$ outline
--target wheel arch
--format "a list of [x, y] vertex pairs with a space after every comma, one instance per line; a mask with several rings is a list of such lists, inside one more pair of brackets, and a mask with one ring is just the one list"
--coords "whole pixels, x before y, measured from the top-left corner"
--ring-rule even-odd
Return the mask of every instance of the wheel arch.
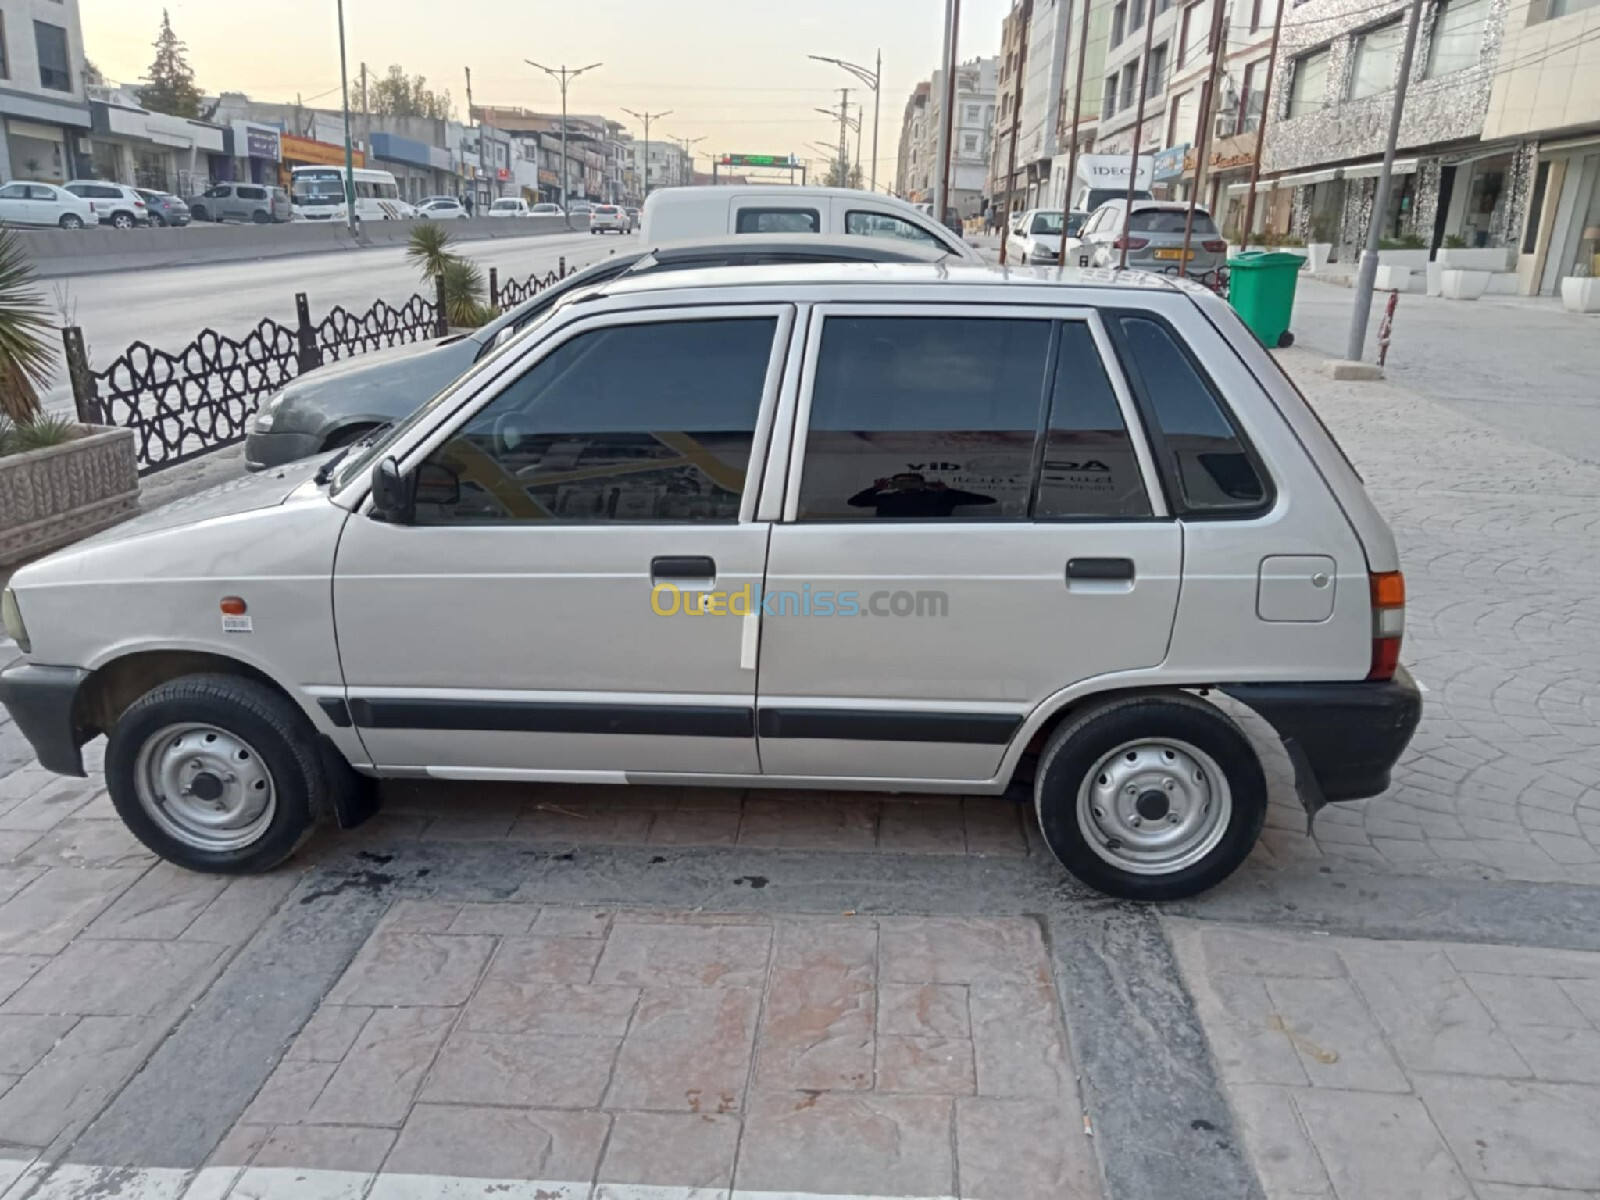
[[233, 675], [251, 679], [268, 687], [303, 711], [304, 705], [292, 692], [264, 671], [242, 660], [215, 652], [184, 648], [130, 650], [95, 667], [79, 690], [73, 707], [76, 727], [94, 734], [108, 733], [131, 704], [154, 688], [183, 676], [202, 674]]

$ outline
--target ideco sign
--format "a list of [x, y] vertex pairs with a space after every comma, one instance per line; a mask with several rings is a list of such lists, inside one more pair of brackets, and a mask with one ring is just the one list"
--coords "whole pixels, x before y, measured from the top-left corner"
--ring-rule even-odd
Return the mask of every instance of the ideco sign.
[[[1131, 155], [1085, 155], [1078, 158], [1077, 173], [1081, 180], [1092, 188], [1127, 187], [1129, 172], [1133, 169]], [[1150, 186], [1152, 173], [1152, 156], [1140, 155], [1134, 182], [1135, 189], [1146, 189]]]

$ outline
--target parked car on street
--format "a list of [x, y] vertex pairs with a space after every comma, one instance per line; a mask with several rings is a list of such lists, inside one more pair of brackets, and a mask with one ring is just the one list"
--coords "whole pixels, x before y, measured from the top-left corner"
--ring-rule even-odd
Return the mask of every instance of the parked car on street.
[[94, 203], [102, 224], [108, 224], [118, 229], [129, 229], [150, 224], [150, 215], [148, 206], [142, 194], [132, 187], [101, 180], [73, 180], [63, 185], [64, 190]]
[[333, 459], [275, 470], [146, 514], [15, 572], [0, 609], [23, 658], [0, 675], [0, 696], [46, 769], [83, 776], [83, 742], [103, 733], [110, 803], [140, 842], [181, 868], [228, 874], [265, 871], [294, 853], [325, 809], [354, 824], [377, 806], [371, 777], [997, 794], [1028, 786], [1046, 847], [1085, 884], [1138, 901], [1185, 898], [1225, 880], [1254, 849], [1268, 810], [1267, 782], [1255, 747], [1215, 693], [1255, 711], [1284, 741], [1306, 807], [1380, 794], [1420, 717], [1420, 691], [1398, 662], [1405, 596], [1394, 539], [1324, 425], [1234, 312], [1202, 287], [1136, 272], [1069, 271], [1040, 280], [943, 264], [791, 265], [652, 272], [586, 285], [398, 425]]
[[137, 189], [140, 196], [144, 199], [153, 225], [181, 227], [190, 224], [192, 215], [187, 203], [177, 196], [166, 192], [147, 189]]
[[0, 187], [0, 223], [17, 226], [58, 226], [65, 229], [74, 229], [97, 225], [100, 219], [93, 201], [85, 199], [52, 184], [30, 181], [14, 181]]
[[[1058, 209], [1035, 209], [1024, 212], [1014, 226], [1008, 247], [1008, 260], [1022, 265], [1035, 264], [1056, 264], [1059, 259], [1063, 231], [1062, 212]], [[1074, 212], [1069, 217], [1066, 230], [1069, 240], [1076, 237], [1088, 214]]]
[[532, 215], [526, 200], [519, 198], [506, 197], [495, 200], [486, 215], [495, 218], [505, 218], [520, 217]]
[[1121, 242], [1126, 224], [1127, 248], [1126, 267], [1205, 279], [1220, 269], [1226, 260], [1227, 245], [1205, 207], [1195, 208], [1186, 267], [1184, 263], [1184, 238], [1189, 206], [1183, 202], [1134, 200], [1130, 217], [1126, 198], [1107, 201], [1092, 214], [1081, 230], [1082, 253], [1088, 255], [1090, 267], [1118, 267], [1121, 263]]
[[290, 195], [282, 187], [241, 183], [222, 183], [214, 185], [188, 203], [194, 220], [221, 223], [231, 220], [259, 224], [285, 222], [291, 219], [292, 211]]
[[652, 193], [643, 207], [640, 234], [645, 243], [728, 234], [828, 234], [899, 240], [927, 246], [975, 263], [984, 261], [973, 248], [906, 202], [854, 189], [773, 186], [669, 187]]
[[625, 210], [619, 206], [602, 204], [594, 207], [590, 216], [590, 233], [613, 232], [625, 234], [631, 231], [631, 224]]
[[545, 216], [550, 215], [563, 215], [563, 211], [559, 204], [548, 202], [542, 202], [533, 206], [531, 210], [531, 215]]
[[426, 219], [444, 220], [465, 219], [469, 215], [461, 201], [455, 197], [440, 196], [425, 198], [419, 201], [416, 207], [418, 217]]
[[589, 286], [618, 276], [719, 266], [747, 266], [811, 262], [936, 262], [944, 260], [942, 252], [904, 243], [882, 242], [866, 239], [775, 235], [763, 237], [717, 238], [675, 243], [610, 257], [547, 288], [470, 335], [371, 352], [321, 368], [297, 379], [263, 404], [251, 423], [243, 449], [247, 467], [255, 472], [351, 444], [383, 424], [404, 417], [566, 297]]
[[579, 217], [587, 217], [591, 215], [594, 207], [591, 203], [584, 201], [579, 201], [571, 204], [567, 211], [570, 216]]

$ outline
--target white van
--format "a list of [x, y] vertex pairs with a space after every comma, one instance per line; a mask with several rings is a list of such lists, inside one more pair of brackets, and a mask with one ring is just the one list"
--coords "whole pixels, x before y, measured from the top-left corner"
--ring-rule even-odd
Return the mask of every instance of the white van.
[[981, 257], [959, 237], [907, 202], [855, 189], [772, 186], [737, 186], [729, 187], [675, 187], [652, 192], [643, 209], [640, 230], [644, 244], [736, 234], [803, 234], [848, 235], [894, 238], [941, 248], [961, 259], [981, 263]]
[[[345, 191], [346, 182], [344, 169], [324, 166], [295, 167], [291, 173], [291, 220], [298, 222], [346, 221]], [[353, 169], [357, 217], [364, 221], [410, 219], [417, 216], [416, 208], [400, 198], [396, 178], [388, 171], [360, 168]]]

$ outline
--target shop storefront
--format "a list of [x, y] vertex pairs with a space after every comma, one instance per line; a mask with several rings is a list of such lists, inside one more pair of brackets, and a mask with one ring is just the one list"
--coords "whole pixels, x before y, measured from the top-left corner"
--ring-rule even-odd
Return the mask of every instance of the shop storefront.
[[1531, 228], [1524, 248], [1526, 252], [1542, 251], [1537, 277], [1540, 294], [1559, 295], [1563, 278], [1600, 278], [1600, 136], [1584, 140], [1542, 147], [1539, 168], [1535, 179], [1530, 224], [1544, 219], [1545, 233]]
[[396, 178], [401, 198], [413, 204], [431, 195], [454, 195], [459, 189], [459, 182], [455, 175], [453, 157], [448, 149], [390, 133], [374, 132], [371, 137], [373, 165], [389, 170]]
[[[282, 133], [280, 137], [281, 161], [281, 186], [288, 186], [287, 180], [293, 168], [299, 166], [329, 166], [342, 168], [346, 165], [345, 148], [341, 145]], [[365, 167], [367, 158], [361, 149], [352, 147], [352, 166], [359, 168]]]
[[51, 117], [49, 121], [6, 116], [3, 122], [3, 145], [9, 168], [4, 177], [60, 183], [78, 174], [74, 151], [76, 143], [89, 126], [89, 111], [44, 102], [22, 101], [18, 98], [10, 103], [24, 103]]
[[211, 124], [99, 100], [91, 102], [93, 173], [94, 177], [184, 196], [202, 191], [209, 181], [212, 156], [224, 154], [225, 129]]
[[281, 133], [276, 127], [235, 119], [226, 130], [225, 158], [220, 161], [225, 174], [219, 173], [219, 160], [213, 160], [214, 177], [216, 182], [231, 181], [278, 186], [281, 157]]

